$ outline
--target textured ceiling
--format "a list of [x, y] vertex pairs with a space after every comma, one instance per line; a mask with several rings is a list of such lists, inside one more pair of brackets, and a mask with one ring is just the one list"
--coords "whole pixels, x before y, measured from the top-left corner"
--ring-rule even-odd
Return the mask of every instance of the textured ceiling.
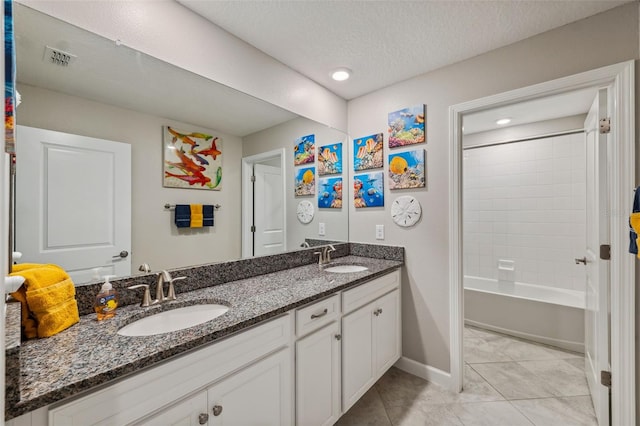
[[[629, 2], [608, 0], [604, 1], [571, 0], [465, 1], [414, 1], [299, 0], [177, 0], [182, 4], [238, 37], [346, 99], [351, 99], [420, 74], [472, 57]], [[345, 82], [336, 82], [330, 79], [330, 72], [337, 67], [347, 67], [353, 70], [353, 77]]]

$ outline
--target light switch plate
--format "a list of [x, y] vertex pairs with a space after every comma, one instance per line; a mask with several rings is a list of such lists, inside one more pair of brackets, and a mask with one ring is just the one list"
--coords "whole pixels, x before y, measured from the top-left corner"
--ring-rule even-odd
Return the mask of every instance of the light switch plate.
[[320, 236], [324, 236], [325, 234], [325, 223], [321, 223], [323, 222], [319, 223], [319, 227], [318, 234]]
[[379, 240], [384, 240], [384, 225], [376, 225], [376, 239]]

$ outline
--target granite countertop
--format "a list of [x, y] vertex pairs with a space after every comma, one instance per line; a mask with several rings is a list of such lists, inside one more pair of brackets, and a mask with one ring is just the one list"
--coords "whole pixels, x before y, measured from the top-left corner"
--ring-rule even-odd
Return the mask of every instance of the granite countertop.
[[[400, 267], [404, 262], [348, 255], [332, 261], [332, 265], [356, 264], [368, 267], [366, 271], [344, 274], [321, 271], [316, 263], [183, 293], [178, 292], [178, 300], [146, 308], [130, 305], [119, 308], [115, 318], [98, 322], [94, 314], [81, 316], [79, 323], [50, 338], [25, 341], [19, 348], [19, 369], [19, 374], [11, 374], [11, 364], [7, 365], [7, 392], [15, 390], [17, 401], [7, 401], [5, 416], [8, 419], [61, 400], [167, 359], [173, 356], [214, 341], [333, 293], [362, 283]], [[206, 302], [228, 305], [231, 309], [223, 315], [206, 323], [183, 330], [154, 336], [132, 337], [118, 335], [117, 330], [123, 326], [145, 316], [164, 310]]]

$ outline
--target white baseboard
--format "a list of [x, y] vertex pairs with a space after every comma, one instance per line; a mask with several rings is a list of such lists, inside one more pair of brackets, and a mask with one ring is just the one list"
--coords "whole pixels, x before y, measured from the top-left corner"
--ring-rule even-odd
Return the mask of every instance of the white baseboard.
[[584, 354], [584, 342], [578, 342], [560, 339], [557, 339], [513, 330], [487, 324], [473, 320], [465, 319], [464, 324], [489, 330], [527, 340], [529, 340], [540, 343], [579, 353]]
[[402, 356], [394, 365], [398, 368], [406, 372], [448, 389], [451, 389], [451, 374], [436, 368], [418, 362]]

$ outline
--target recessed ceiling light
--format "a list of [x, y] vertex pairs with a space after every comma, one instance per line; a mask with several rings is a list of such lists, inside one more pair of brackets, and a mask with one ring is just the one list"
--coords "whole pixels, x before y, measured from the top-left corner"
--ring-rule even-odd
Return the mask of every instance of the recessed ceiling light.
[[511, 122], [511, 119], [509, 118], [504, 118], [496, 121], [496, 124], [499, 125], [505, 125]]
[[334, 70], [331, 75], [332, 79], [333, 79], [337, 81], [342, 81], [347, 80], [350, 76], [352, 71], [350, 69], [346, 68], [339, 68], [335, 70]]

